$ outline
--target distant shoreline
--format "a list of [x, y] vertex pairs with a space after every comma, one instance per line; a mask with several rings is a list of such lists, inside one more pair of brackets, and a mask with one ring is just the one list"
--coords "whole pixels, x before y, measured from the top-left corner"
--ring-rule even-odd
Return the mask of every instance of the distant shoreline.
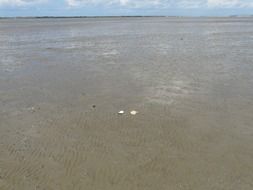
[[27, 16], [9, 17], [0, 17], [0, 19], [54, 19], [71, 18], [153, 18], [151, 17], [156, 18], [253, 18], [253, 15], [239, 15], [221, 16], [146, 16], [136, 15], [134, 16]]
[[[27, 17], [23, 16], [25, 17], [20, 16], [22, 17], [0, 17], [0, 19], [42, 19], [59, 18], [116, 18], [133, 17], [167, 17], [165, 16], [36, 16], [32, 17], [34, 16], [29, 17], [29, 16]], [[170, 16], [173, 17], [175, 16]]]

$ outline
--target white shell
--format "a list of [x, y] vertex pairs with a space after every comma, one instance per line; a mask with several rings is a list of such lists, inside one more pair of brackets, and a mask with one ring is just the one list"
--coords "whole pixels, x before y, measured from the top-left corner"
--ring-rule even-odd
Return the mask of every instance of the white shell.
[[118, 114], [122, 114], [126, 113], [122, 110], [118, 112]]
[[132, 115], [136, 115], [138, 112], [134, 110], [129, 113]]

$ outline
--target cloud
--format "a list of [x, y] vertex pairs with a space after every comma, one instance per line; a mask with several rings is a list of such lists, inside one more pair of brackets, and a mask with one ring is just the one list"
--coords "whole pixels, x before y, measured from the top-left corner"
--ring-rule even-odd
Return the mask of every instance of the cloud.
[[85, 6], [89, 5], [102, 6], [118, 6], [122, 7], [135, 8], [156, 7], [164, 5], [161, 3], [165, 0], [66, 0], [67, 4], [70, 6]]
[[206, 2], [206, 0], [66, 0], [67, 4], [74, 7], [83, 6], [95, 5], [96, 6], [116, 6], [130, 8], [159, 8], [178, 7], [189, 7], [187, 8], [194, 7], [198, 7]]
[[242, 8], [253, 7], [253, 4], [252, 0], [208, 0], [208, 6], [212, 8], [214, 7], [218, 8], [216, 7], [232, 8]]
[[143, 9], [147, 8], [152, 9], [178, 8], [185, 8], [183, 9], [192, 8], [208, 8], [212, 9], [217, 8], [253, 8], [253, 0], [61, 0], [57, 1], [53, 0], [0, 0], [0, 6], [30, 6], [42, 3], [48, 2], [48, 4], [54, 4], [54, 5], [58, 4], [63, 7], [67, 5], [68, 7], [77, 8], [89, 6], [105, 7], [116, 8]]
[[0, 0], [0, 6], [21, 6], [32, 5], [45, 2], [48, 0]]
[[105, 7], [109, 6], [131, 8], [167, 8], [171, 7], [176, 8], [209, 8], [242, 8], [253, 7], [253, 0], [66, 0], [67, 4], [72, 7], [93, 6], [101, 6]]
[[206, 3], [206, 1], [204, 0], [182, 0], [177, 2], [177, 7], [182, 8], [197, 8], [204, 7]]

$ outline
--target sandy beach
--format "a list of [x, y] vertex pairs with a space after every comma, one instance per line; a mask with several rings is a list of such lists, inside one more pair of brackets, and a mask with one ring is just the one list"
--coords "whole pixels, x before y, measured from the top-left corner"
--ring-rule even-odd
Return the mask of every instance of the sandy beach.
[[[141, 18], [18, 19], [0, 19], [0, 190], [6, 190], [215, 190], [253, 190], [253, 184], [253, 18], [188, 18], [145, 17]], [[133, 110], [137, 110], [136, 116], [129, 113]], [[122, 109], [125, 114], [118, 114]]]

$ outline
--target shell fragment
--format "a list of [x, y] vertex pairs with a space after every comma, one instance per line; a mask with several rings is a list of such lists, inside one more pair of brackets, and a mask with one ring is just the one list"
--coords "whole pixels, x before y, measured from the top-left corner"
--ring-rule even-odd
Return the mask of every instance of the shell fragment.
[[130, 112], [131, 115], [135, 115], [139, 113], [138, 112], [134, 110]]
[[122, 110], [117, 113], [121, 115], [123, 114], [126, 113]]

